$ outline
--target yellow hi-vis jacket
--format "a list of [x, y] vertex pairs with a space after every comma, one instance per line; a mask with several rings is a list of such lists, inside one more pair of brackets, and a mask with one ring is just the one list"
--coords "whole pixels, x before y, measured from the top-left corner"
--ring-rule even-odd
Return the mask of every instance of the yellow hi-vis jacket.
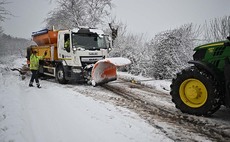
[[39, 60], [43, 59], [45, 57], [43, 56], [37, 56], [33, 54], [31, 54], [30, 59], [30, 70], [38, 70], [39, 66]]

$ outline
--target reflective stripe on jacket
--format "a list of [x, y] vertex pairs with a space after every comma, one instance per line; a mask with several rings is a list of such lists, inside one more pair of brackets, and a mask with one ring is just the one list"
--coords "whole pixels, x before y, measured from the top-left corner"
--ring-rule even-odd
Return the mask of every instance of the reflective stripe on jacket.
[[31, 54], [30, 59], [30, 70], [38, 70], [39, 66], [39, 60], [44, 58], [44, 56], [37, 56], [33, 54]]

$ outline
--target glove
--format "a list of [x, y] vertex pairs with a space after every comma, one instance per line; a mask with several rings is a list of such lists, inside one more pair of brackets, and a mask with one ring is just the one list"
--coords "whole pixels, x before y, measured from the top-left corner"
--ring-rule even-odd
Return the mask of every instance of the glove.
[[45, 51], [44, 56], [48, 55], [47, 54], [47, 51]]

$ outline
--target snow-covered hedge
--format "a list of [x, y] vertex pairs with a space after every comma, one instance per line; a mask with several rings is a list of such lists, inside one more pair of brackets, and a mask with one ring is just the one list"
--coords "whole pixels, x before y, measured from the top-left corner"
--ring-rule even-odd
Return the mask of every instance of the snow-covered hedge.
[[150, 41], [145, 41], [144, 36], [142, 35], [124, 34], [121, 29], [117, 39], [115, 43], [113, 51], [111, 52], [111, 56], [119, 56], [128, 58], [133, 62], [126, 70], [135, 75], [141, 75], [158, 79], [168, 79], [172, 78], [174, 74], [180, 70], [188, 65], [186, 62], [192, 58], [193, 50], [195, 42], [195, 35], [193, 31], [193, 24], [188, 24], [184, 25], [177, 29], [165, 31], [158, 34]]

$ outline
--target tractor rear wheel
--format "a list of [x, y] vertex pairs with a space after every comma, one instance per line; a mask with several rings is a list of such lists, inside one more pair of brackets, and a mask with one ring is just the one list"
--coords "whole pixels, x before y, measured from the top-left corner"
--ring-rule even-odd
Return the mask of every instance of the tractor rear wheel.
[[179, 74], [178, 72], [176, 78], [172, 80], [171, 88], [171, 92], [170, 93], [172, 97], [172, 101], [175, 103], [176, 107], [185, 113], [192, 114], [200, 116], [201, 115], [208, 116], [212, 114], [219, 109], [221, 104], [220, 99], [220, 94], [221, 92], [219, 83], [217, 82], [213, 76], [209, 73], [199, 69], [193, 66], [183, 70]]

